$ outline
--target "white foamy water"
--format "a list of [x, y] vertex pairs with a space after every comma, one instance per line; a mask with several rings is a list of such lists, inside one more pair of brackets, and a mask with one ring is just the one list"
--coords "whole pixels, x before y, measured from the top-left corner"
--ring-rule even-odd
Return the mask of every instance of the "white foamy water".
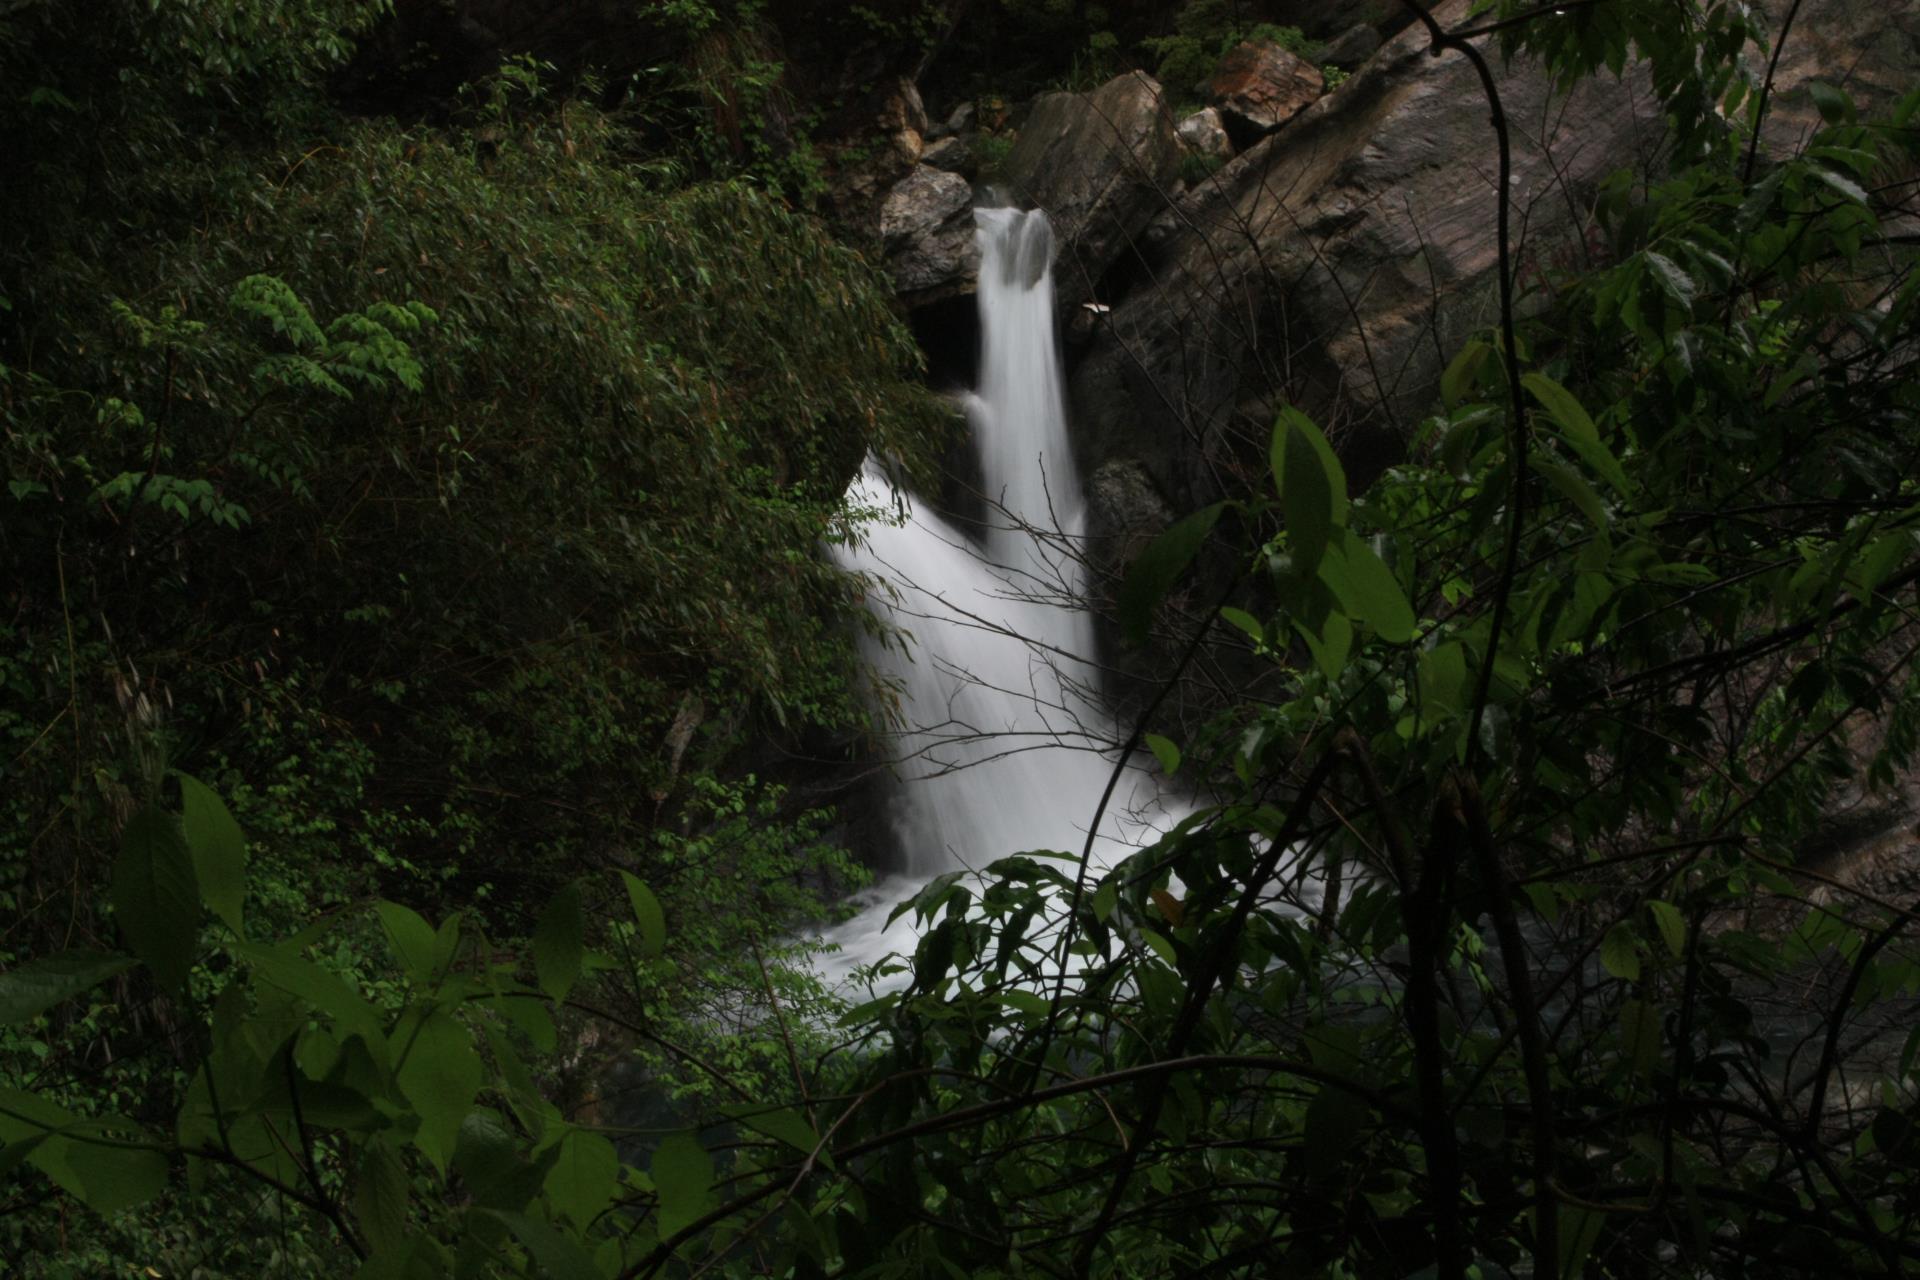
[[[1084, 499], [1070, 451], [1055, 331], [1051, 228], [1042, 213], [987, 207], [975, 212], [981, 259], [978, 298], [983, 344], [977, 390], [965, 403], [991, 513], [981, 542], [900, 492], [910, 514], [905, 523], [869, 526], [863, 546], [835, 550], [843, 566], [885, 579], [892, 597], [876, 596], [872, 606], [910, 638], [905, 647], [869, 645], [868, 657], [900, 690], [897, 779], [887, 815], [903, 867], [871, 895], [877, 904], [825, 936], [842, 949], [826, 967], [839, 977], [892, 951], [912, 952], [912, 915], [885, 927], [887, 911], [931, 877], [958, 868], [980, 868], [1010, 853], [1040, 849], [1079, 854], [1115, 761], [1114, 743], [1123, 736], [1095, 701], [1094, 626], [1082, 603], [1084, 575], [1074, 552], [1084, 532]], [[1093, 859], [1106, 866], [1150, 838], [1158, 788], [1144, 768], [1130, 767], [1101, 823]], [[897, 497], [881, 469], [870, 461], [851, 494], [864, 505], [890, 505]]]

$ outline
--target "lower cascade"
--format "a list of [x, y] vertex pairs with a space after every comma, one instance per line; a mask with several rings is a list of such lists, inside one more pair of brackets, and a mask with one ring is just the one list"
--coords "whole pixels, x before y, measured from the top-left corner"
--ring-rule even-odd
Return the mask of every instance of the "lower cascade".
[[[934, 875], [984, 866], [1009, 853], [1039, 849], [1078, 854], [1115, 765], [1120, 733], [1099, 703], [1093, 626], [1084, 606], [1084, 499], [1070, 449], [1055, 328], [1051, 225], [1040, 211], [980, 207], [974, 213], [981, 256], [978, 291], [982, 355], [976, 390], [964, 400], [989, 511], [982, 536], [974, 537], [893, 485], [880, 464], [870, 458], [850, 495], [867, 507], [900, 504], [905, 519], [871, 525], [862, 544], [834, 549], [841, 565], [885, 581], [872, 606], [904, 637], [868, 645], [868, 658], [898, 691], [895, 776], [887, 817], [899, 868], [870, 894], [875, 904], [822, 939], [840, 945], [832, 967], [850, 969], [913, 948], [911, 917], [885, 925], [891, 906]], [[1149, 775], [1129, 767], [1093, 836], [1093, 858], [1103, 866], [1137, 846], [1161, 805]]]

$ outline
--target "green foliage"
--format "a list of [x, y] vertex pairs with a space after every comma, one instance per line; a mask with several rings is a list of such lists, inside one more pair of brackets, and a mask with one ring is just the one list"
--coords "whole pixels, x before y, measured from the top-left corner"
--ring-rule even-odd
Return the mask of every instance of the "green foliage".
[[[140, 237], [101, 263], [16, 274], [8, 361], [6, 554], [27, 566], [0, 652], [0, 742], [19, 767], [0, 888], [34, 920], [60, 866], [105, 881], [104, 833], [121, 832], [112, 926], [136, 956], [44, 946], [0, 975], [0, 1161], [9, 1171], [8, 1255], [58, 1256], [56, 1206], [117, 1213], [63, 1261], [193, 1260], [168, 1201], [200, 1196], [241, 1242], [217, 1266], [358, 1275], [1496, 1275], [1902, 1274], [1912, 1269], [1920, 1056], [1913, 914], [1828, 860], [1831, 809], [1897, 788], [1920, 749], [1913, 586], [1920, 581], [1920, 284], [1887, 199], [1915, 163], [1913, 96], [1886, 120], [1825, 89], [1809, 148], [1751, 165], [1746, 12], [1625, 0], [1511, 28], [1575, 75], [1645, 52], [1685, 145], [1662, 182], [1603, 191], [1591, 266], [1533, 268], [1526, 316], [1457, 352], [1409, 460], [1357, 496], [1323, 428], [1288, 408], [1271, 432], [1271, 486], [1181, 520], [1137, 560], [1122, 595], [1135, 637], [1204, 555], [1232, 555], [1258, 587], [1216, 620], [1280, 686], [1184, 741], [1144, 735], [1161, 768], [1197, 786], [1194, 808], [1150, 847], [1103, 869], [1037, 850], [938, 878], [905, 903], [921, 936], [847, 1009], [798, 969], [788, 930], [849, 865], [777, 788], [699, 769], [755, 713], [846, 724], [847, 693], [804, 655], [836, 590], [795, 552], [848, 519], [825, 481], [877, 435], [911, 442], [911, 413], [888, 417], [901, 358], [857, 269], [765, 198], [737, 188], [662, 193], [595, 157], [605, 123], [577, 108], [519, 116], [493, 151], [366, 125], [213, 208], [203, 233]], [[288, 861], [330, 844], [381, 855], [395, 884], [435, 884], [430, 865], [546, 857], [546, 876], [508, 882], [534, 935], [525, 959], [474, 911], [310, 911], [289, 889]], [[582, 1047], [582, 1019], [629, 1036], [656, 1113], [629, 1134], [566, 1102], [560, 1046]], [[72, 1071], [138, 1000], [170, 1031], [175, 1069]], [[231, 760], [235, 814], [190, 779], [168, 804], [169, 756]], [[155, 501], [121, 474], [202, 484], [246, 518]], [[595, 823], [470, 798], [508, 786], [594, 805]], [[840, 308], [862, 323], [839, 335], [779, 327]], [[315, 639], [350, 599], [357, 646]], [[686, 483], [666, 494], [626, 448]], [[357, 897], [365, 881], [334, 871], [325, 893]], [[244, 601], [216, 625], [196, 600]], [[483, 546], [511, 587], [470, 569]], [[258, 586], [287, 562], [312, 581]]]
[[1226, 53], [1245, 40], [1270, 41], [1290, 52], [1307, 57], [1313, 48], [1298, 28], [1251, 21], [1249, 9], [1230, 0], [1188, 0], [1174, 15], [1171, 32], [1143, 39], [1139, 46], [1153, 62], [1155, 77], [1176, 96], [1201, 93]]

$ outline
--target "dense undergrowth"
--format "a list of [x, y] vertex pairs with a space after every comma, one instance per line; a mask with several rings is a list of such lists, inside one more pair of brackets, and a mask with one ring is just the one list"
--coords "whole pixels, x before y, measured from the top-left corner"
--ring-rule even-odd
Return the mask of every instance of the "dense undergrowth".
[[[1456, 352], [1407, 462], [1356, 495], [1320, 429], [1290, 409], [1273, 426], [1270, 485], [1181, 520], [1136, 560], [1120, 598], [1126, 628], [1143, 636], [1204, 545], [1236, 560], [1264, 603], [1200, 618], [1284, 690], [1153, 754], [1205, 801], [1167, 837], [1097, 877], [1066, 851], [1032, 851], [934, 881], [911, 903], [924, 935], [871, 1000], [846, 1008], [782, 960], [779, 929], [855, 873], [813, 815], [722, 766], [754, 734], [846, 731], [862, 721], [836, 580], [811, 552], [849, 524], [836, 490], [864, 447], [914, 451], [931, 420], [868, 269], [753, 185], [682, 181], [586, 104], [546, 99], [529, 68], [509, 68], [435, 128], [336, 117], [316, 84], [375, 7], [46, 3], [0, 17], [9, 145], [36, 181], [1, 191], [5, 465], [0, 729], [8, 762], [0, 940], [0, 1253], [47, 1275], [1441, 1276], [1900, 1275], [1920, 1261], [1920, 975], [1909, 886], [1828, 861], [1837, 807], [1898, 814], [1920, 741], [1914, 590], [1920, 582], [1920, 297], [1911, 242], [1920, 94], [1865, 110], [1831, 85], [1807, 90], [1822, 122], [1803, 149], [1761, 147], [1776, 29], [1739, 4], [1620, 0], [1554, 12], [1501, 0], [1502, 39], [1572, 78], [1645, 57], [1673, 140], [1663, 181], [1609, 183], [1589, 226], [1590, 259], [1541, 271], [1498, 327]], [[1091, 19], [1063, 4], [1010, 5], [1048, 31]], [[597, 1037], [635, 1056], [635, 1079], [596, 1068]]]
[[[0, 253], [0, 752], [7, 781], [0, 845], [0, 962], [115, 941], [105, 895], [119, 832], [133, 814], [173, 796], [176, 766], [217, 786], [254, 839], [252, 918], [269, 935], [377, 893], [439, 911], [467, 905], [510, 933], [531, 932], [538, 905], [584, 870], [615, 865], [643, 873], [669, 906], [730, 905], [684, 959], [723, 1004], [730, 980], [762, 982], [743, 946], [778, 938], [864, 874], [774, 778], [744, 773], [741, 746], [778, 740], [830, 749], [866, 727], [850, 585], [818, 552], [854, 527], [841, 491], [866, 449], [916, 456], [943, 422], [915, 381], [917, 358], [871, 268], [764, 189], [722, 176], [689, 182], [677, 157], [637, 155], [626, 132], [582, 99], [548, 98], [536, 66], [514, 65], [462, 94], [445, 126], [347, 118], [329, 106], [324, 80], [383, 4], [149, 6], [30, 3], [0, 15], [6, 161]], [[82, 1105], [144, 1116], [194, 1051], [184, 1008], [126, 977], [88, 1014], [43, 1037], [0, 1039], [0, 1075]], [[10, 1183], [0, 1253], [79, 1276], [141, 1254], [179, 1274], [262, 1249], [253, 1208], [216, 1227], [177, 1216], [154, 1237], [102, 1237]], [[371, 978], [368, 937], [333, 950], [332, 961]], [[277, 1257], [300, 1257], [308, 1229], [277, 1222]]]

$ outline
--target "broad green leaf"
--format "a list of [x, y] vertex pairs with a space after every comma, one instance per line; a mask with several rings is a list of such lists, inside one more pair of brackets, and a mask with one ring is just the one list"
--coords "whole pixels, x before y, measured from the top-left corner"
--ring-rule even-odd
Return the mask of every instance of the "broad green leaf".
[[557, 1003], [563, 1001], [579, 977], [583, 961], [585, 924], [580, 885], [575, 881], [565, 886], [553, 896], [536, 924], [531, 946], [538, 980], [542, 990]]
[[377, 1009], [338, 976], [281, 948], [254, 944], [240, 944], [235, 951], [251, 964], [260, 980], [295, 997], [335, 1020], [339, 1035], [359, 1037], [380, 1066], [388, 1062], [383, 1019]]
[[194, 958], [201, 905], [192, 860], [175, 816], [150, 807], [136, 813], [126, 826], [112, 873], [110, 895], [117, 920], [134, 953], [148, 964], [161, 988], [177, 992], [184, 983]]
[[545, 1191], [555, 1214], [566, 1218], [584, 1230], [612, 1201], [620, 1168], [619, 1158], [612, 1143], [600, 1134], [581, 1129], [568, 1131], [560, 1141], [558, 1155], [546, 1176]]
[[1330, 612], [1317, 635], [1303, 626], [1299, 627], [1318, 668], [1329, 681], [1336, 681], [1344, 670], [1350, 653], [1355, 630], [1347, 616], [1338, 612]]
[[527, 1253], [540, 1274], [552, 1280], [604, 1280], [590, 1255], [579, 1241], [556, 1230], [554, 1226], [523, 1214], [490, 1209], [492, 1215], [506, 1225]]
[[134, 966], [138, 962], [124, 955], [86, 951], [70, 951], [29, 961], [0, 974], [0, 1026], [28, 1021], [56, 1005]]
[[1128, 641], [1138, 646], [1148, 640], [1154, 610], [1188, 566], [1223, 512], [1225, 504], [1217, 503], [1183, 517], [1153, 540], [1128, 568], [1117, 596], [1118, 617]]
[[1471, 675], [1465, 649], [1458, 641], [1450, 641], [1420, 655], [1417, 671], [1417, 685], [1421, 700], [1424, 719], [1431, 721], [1441, 717], [1435, 712], [1464, 713], [1471, 704]]
[[690, 1134], [678, 1133], [667, 1138], [654, 1153], [649, 1169], [660, 1201], [655, 1232], [663, 1241], [696, 1221], [713, 1207], [712, 1187], [713, 1169], [711, 1157]]
[[382, 900], [374, 905], [392, 947], [402, 966], [417, 983], [426, 984], [435, 970], [438, 949], [433, 929], [419, 914], [400, 904]]
[[360, 1163], [359, 1176], [354, 1185], [352, 1207], [364, 1235], [376, 1254], [403, 1251], [409, 1247], [408, 1214], [411, 1180], [399, 1155], [381, 1141], [366, 1143]]
[[1832, 84], [1817, 80], [1809, 82], [1807, 87], [1810, 96], [1823, 120], [1829, 124], [1839, 124], [1851, 119], [1853, 112], [1853, 104], [1846, 93]]
[[[821, 1145], [821, 1138], [799, 1110], [791, 1108], [768, 1110], [760, 1107], [743, 1105], [721, 1109], [741, 1124], [774, 1138], [804, 1155], [812, 1155]], [[818, 1156], [818, 1162], [830, 1171], [835, 1167], [831, 1154], [822, 1149]]]
[[1228, 606], [1220, 610], [1221, 618], [1242, 632], [1257, 645], [1265, 643], [1265, 629], [1258, 619], [1243, 610]]
[[1179, 747], [1169, 739], [1161, 735], [1149, 733], [1145, 735], [1145, 742], [1156, 758], [1163, 773], [1169, 776], [1176, 774], [1180, 766], [1182, 757]]
[[1118, 887], [1117, 880], [1110, 878], [1101, 883], [1094, 895], [1092, 902], [1092, 909], [1096, 919], [1104, 924], [1111, 917], [1117, 905]]
[[1365, 541], [1347, 529], [1342, 540], [1336, 544], [1322, 569], [1321, 578], [1358, 619], [1369, 624], [1389, 643], [1400, 644], [1411, 640], [1416, 626], [1416, 619], [1403, 591], [1392, 572]]
[[466, 1027], [446, 1011], [435, 1010], [422, 1019], [415, 1016], [404, 1019], [394, 1033], [393, 1054], [398, 1064], [394, 1082], [421, 1118], [414, 1142], [444, 1175], [454, 1151], [461, 1127], [471, 1109], [482, 1080], [482, 1064]]
[[1631, 928], [1623, 922], [1611, 927], [1603, 938], [1600, 950], [1600, 959], [1605, 970], [1614, 977], [1626, 981], [1637, 981], [1642, 973], [1636, 938]]
[[1638, 1075], [1644, 1075], [1651, 1071], [1658, 1059], [1661, 1029], [1661, 1018], [1658, 1010], [1648, 1002], [1636, 999], [1628, 999], [1622, 1003], [1620, 1013], [1622, 1052], [1633, 1072]]
[[24, 1159], [47, 1175], [58, 1186], [100, 1214], [109, 1215], [148, 1201], [165, 1189], [168, 1162], [161, 1152], [138, 1144], [142, 1137], [137, 1127], [124, 1119], [79, 1117], [37, 1095], [0, 1086], [0, 1141], [10, 1150], [24, 1146]]
[[660, 903], [646, 884], [630, 873], [622, 871], [621, 875], [626, 889], [639, 933], [643, 956], [654, 959], [663, 953], [666, 939], [666, 922]]
[[238, 824], [218, 794], [193, 777], [176, 771], [183, 802], [182, 827], [191, 855], [200, 895], [209, 909], [239, 936], [244, 936], [244, 904], [246, 893], [246, 840]]
[[1662, 938], [1673, 955], [1677, 958], [1684, 956], [1687, 938], [1687, 927], [1684, 917], [1678, 907], [1670, 903], [1656, 899], [1649, 900], [1647, 904]]
[[1320, 562], [1337, 527], [1345, 524], [1348, 503], [1344, 470], [1323, 434], [1306, 416], [1293, 409], [1283, 410], [1276, 419], [1269, 455], [1287, 529], [1289, 545], [1300, 573], [1310, 575]]
[[1177, 952], [1170, 940], [1155, 930], [1142, 928], [1140, 932], [1141, 938], [1156, 955], [1170, 967], [1178, 968]]

